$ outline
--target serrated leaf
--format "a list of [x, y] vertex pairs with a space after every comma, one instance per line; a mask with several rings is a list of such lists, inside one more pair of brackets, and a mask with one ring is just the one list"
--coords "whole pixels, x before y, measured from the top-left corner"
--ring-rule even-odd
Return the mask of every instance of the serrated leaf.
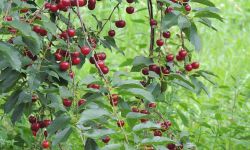
[[195, 24], [193, 23], [192, 22], [190, 29], [190, 41], [194, 46], [196, 51], [200, 51], [202, 47], [201, 42], [201, 40], [197, 32], [197, 28]]
[[145, 100], [149, 101], [150, 102], [154, 102], [155, 100], [153, 96], [150, 92], [143, 89], [137, 88], [132, 88], [124, 90], [134, 95], [144, 99]]
[[95, 129], [82, 133], [86, 136], [94, 139], [100, 138], [106, 135], [110, 135], [115, 133], [115, 131], [111, 129]]
[[9, 113], [14, 107], [18, 100], [19, 95], [21, 92], [20, 88], [19, 90], [14, 91], [8, 98], [7, 101], [4, 106], [4, 111], [5, 113]]
[[72, 132], [73, 131], [71, 127], [68, 127], [63, 130], [57, 133], [56, 134], [54, 139], [53, 140], [52, 145], [56, 145], [62, 142], [68, 141], [67, 140], [68, 138]]
[[189, 20], [186, 16], [182, 15], [179, 15], [178, 20], [178, 25], [180, 29], [188, 28], [192, 25], [191, 24]]
[[85, 143], [84, 149], [87, 150], [99, 150], [99, 148], [96, 142], [94, 142], [96, 141], [90, 138], [87, 138], [86, 142]]
[[88, 109], [82, 112], [81, 117], [79, 121], [81, 123], [91, 120], [92, 120], [100, 118], [104, 116], [108, 116], [110, 115], [108, 111], [100, 108], [96, 108], [98, 109]]
[[162, 26], [163, 30], [167, 31], [167, 30], [173, 26], [178, 24], [177, 17], [178, 19], [178, 15], [177, 15], [174, 13], [169, 13], [165, 15], [162, 20]]
[[22, 116], [24, 109], [25, 104], [24, 106], [24, 104], [20, 104], [16, 107], [15, 108], [13, 112], [11, 118], [12, 123], [14, 124], [15, 122], [20, 120]]
[[49, 134], [50, 135], [54, 135], [55, 132], [66, 127], [68, 125], [69, 125], [71, 119], [70, 117], [65, 115], [61, 115], [61, 116], [55, 118], [55, 120], [53, 120], [52, 124], [49, 125], [47, 129], [47, 130]]
[[145, 118], [145, 116], [149, 116], [147, 114], [137, 113], [133, 112], [129, 112], [126, 116], [126, 118], [134, 119]]
[[160, 129], [161, 128], [160, 124], [157, 124], [150, 121], [145, 122], [147, 123], [142, 123], [138, 124], [133, 127], [133, 131], [138, 131], [146, 129]]

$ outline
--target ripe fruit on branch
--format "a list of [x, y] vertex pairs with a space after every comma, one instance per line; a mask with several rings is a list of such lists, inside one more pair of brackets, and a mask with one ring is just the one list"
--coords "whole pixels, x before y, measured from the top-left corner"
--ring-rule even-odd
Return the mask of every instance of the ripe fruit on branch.
[[140, 113], [145, 114], [150, 114], [150, 112], [148, 110], [144, 109], [140, 111]]
[[63, 105], [66, 107], [70, 107], [72, 105], [72, 101], [68, 99], [63, 99]]
[[71, 4], [71, 0], [61, 0], [61, 3], [66, 7], [70, 6]]
[[125, 0], [129, 3], [133, 3], [135, 1], [133, 0]]
[[47, 3], [46, 2], [44, 6], [45, 8], [46, 9], [50, 9], [51, 5], [52, 4], [48, 2]]
[[191, 64], [193, 69], [198, 69], [200, 65], [198, 62], [194, 62]]
[[37, 120], [37, 118], [36, 117], [31, 115], [30, 117], [29, 115], [29, 122], [32, 124], [36, 122]]
[[80, 52], [76, 51], [72, 53], [71, 52], [71, 57], [79, 57], [80, 56]]
[[104, 67], [100, 67], [101, 70], [103, 74], [107, 74], [109, 72], [109, 68], [106, 66], [102, 66]]
[[41, 36], [46, 36], [47, 35], [47, 31], [44, 29], [42, 28], [41, 27], [39, 32]]
[[110, 104], [113, 106], [117, 106], [118, 105], [119, 97], [117, 94], [112, 94], [110, 100]]
[[98, 59], [97, 64], [100, 68], [102, 68], [106, 67], [104, 61], [100, 60], [99, 61]]
[[81, 52], [84, 56], [86, 56], [90, 53], [91, 49], [89, 47], [85, 46], [84, 46], [80, 48]]
[[164, 41], [162, 39], [158, 39], [156, 42], [157, 46], [161, 47], [162, 46], [164, 45]]
[[68, 62], [64, 61], [60, 63], [59, 67], [61, 71], [67, 71], [69, 69], [70, 65]]
[[187, 4], [185, 7], [185, 10], [189, 12], [190, 10], [191, 12], [191, 6]]
[[69, 37], [74, 37], [75, 35], [75, 30], [73, 29], [68, 29], [67, 32]]
[[150, 19], [150, 26], [156, 26], [157, 25], [157, 21], [153, 19]]
[[94, 56], [97, 61], [100, 60], [105, 60], [106, 59], [106, 55], [103, 51], [102, 53], [98, 53], [94, 54]]
[[47, 127], [52, 123], [50, 119], [47, 119], [43, 120], [43, 122], [44, 126], [45, 124], [45, 127]]
[[42, 146], [45, 150], [46, 149], [50, 147], [50, 145], [49, 141], [45, 140], [42, 142]]
[[170, 72], [168, 68], [166, 67], [161, 67], [162, 74], [164, 75], [168, 75]]
[[170, 6], [165, 9], [165, 14], [170, 13], [172, 13], [174, 9], [172, 8], [174, 7], [170, 7]]
[[31, 124], [31, 129], [32, 131], [36, 131], [37, 132], [40, 128], [40, 124], [36, 122], [36, 123]]
[[167, 145], [167, 148], [170, 150], [174, 150], [176, 147], [176, 145], [172, 143], [171, 143]]
[[170, 38], [171, 34], [169, 31], [165, 31], [167, 32], [163, 32], [163, 37], [166, 38]]
[[62, 59], [62, 55], [58, 53], [53, 54], [55, 55], [56, 62], [57, 61], [61, 61]]
[[142, 71], [143, 76], [144, 75], [148, 75], [149, 73], [149, 69], [147, 68], [143, 68]]
[[57, 12], [58, 10], [58, 8], [56, 4], [51, 4], [50, 8], [48, 9], [52, 12]]
[[108, 143], [110, 141], [110, 137], [108, 136], [104, 136], [106, 137], [102, 138], [102, 140], [104, 143]]
[[154, 132], [154, 136], [162, 136], [162, 132], [159, 130], [155, 130]]
[[155, 73], [160, 74], [160, 67], [154, 64], [150, 64], [152, 65], [149, 65], [149, 69], [150, 71], [154, 71]]
[[117, 126], [119, 127], [123, 127], [125, 124], [123, 120], [119, 120], [118, 122], [117, 120]]
[[94, 10], [95, 9], [96, 1], [97, 0], [89, 0], [88, 3], [88, 9], [90, 10]]
[[138, 108], [134, 107], [131, 109], [132, 111], [133, 112], [139, 113], [140, 111]]
[[148, 107], [151, 108], [156, 108], [156, 103], [151, 102], [151, 103], [148, 104]]
[[108, 34], [110, 37], [114, 37], [115, 35], [115, 30], [110, 30], [108, 33]]
[[86, 100], [84, 99], [80, 99], [78, 102], [78, 107], [85, 104], [86, 102]]
[[78, 57], [73, 57], [72, 60], [72, 65], [77, 65], [81, 63], [81, 59]]
[[10, 16], [6, 16], [5, 19], [7, 21], [12, 21], [14, 19]]
[[[82, 7], [86, 5], [87, 4], [87, 0], [78, 0], [78, 3], [79, 7]], [[77, 6], [77, 0], [71, 0], [71, 5], [73, 6]]]
[[96, 84], [89, 84], [88, 83], [87, 88], [100, 89], [100, 85]]
[[181, 49], [179, 52], [179, 55], [181, 58], [185, 58], [187, 55], [187, 51], [185, 49]]
[[166, 61], [168, 62], [172, 62], [174, 59], [174, 55], [172, 54], [168, 54], [166, 57]]
[[188, 71], [192, 71], [192, 69], [193, 69], [191, 64], [187, 64], [185, 67], [185, 70]]
[[129, 14], [133, 14], [134, 12], [134, 7], [130, 6], [126, 8], [126, 12]]
[[123, 20], [119, 20], [115, 22], [116, 27], [119, 28], [124, 28], [126, 26], [126, 22]]

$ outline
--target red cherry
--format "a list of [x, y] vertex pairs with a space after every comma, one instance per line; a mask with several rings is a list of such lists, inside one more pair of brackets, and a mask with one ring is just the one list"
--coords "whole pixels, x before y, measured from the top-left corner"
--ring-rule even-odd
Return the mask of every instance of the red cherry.
[[157, 25], [157, 21], [153, 19], [150, 19], [150, 26], [156, 26]]
[[107, 74], [109, 72], [109, 68], [106, 66], [104, 66], [100, 68], [103, 74]]
[[157, 46], [161, 47], [162, 46], [164, 45], [164, 41], [162, 39], [158, 39], [156, 42]]
[[105, 65], [104, 61], [100, 60], [98, 62], [97, 60], [97, 65], [101, 68], [105, 67]]
[[118, 122], [117, 120], [117, 126], [119, 127], [123, 127], [125, 124], [123, 120], [119, 120]]
[[172, 54], [168, 54], [166, 57], [166, 61], [168, 62], [172, 62], [174, 59], [174, 55]]
[[100, 60], [105, 60], [106, 59], [106, 55], [103, 51], [102, 53], [98, 53], [94, 54], [94, 56], [97, 61]]
[[129, 3], [133, 3], [135, 1], [133, 0], [125, 0]]
[[71, 71], [69, 73], [70, 78], [73, 79], [74, 77], [74, 73], [75, 72]]
[[90, 52], [91, 51], [89, 47], [85, 46], [84, 46], [80, 48], [81, 52], [84, 56], [87, 56]]
[[172, 8], [174, 7], [170, 7], [170, 6], [165, 9], [165, 14], [170, 13], [172, 13], [174, 9]]
[[126, 26], [126, 22], [123, 20], [119, 20], [115, 22], [116, 27], [119, 28], [124, 28]]
[[72, 65], [77, 65], [81, 63], [81, 59], [79, 57], [75, 57], [73, 58], [72, 59]]
[[36, 102], [38, 98], [38, 96], [36, 95], [32, 95], [32, 102]]
[[177, 61], [181, 61], [185, 59], [184, 58], [178, 55], [176, 55], [176, 59]]
[[34, 123], [31, 125], [31, 129], [32, 131], [36, 131], [37, 132], [40, 128], [40, 124], [38, 123]]
[[[87, 4], [87, 0], [78, 0], [78, 3], [79, 7], [85, 6]], [[71, 0], [71, 5], [73, 6], [77, 6], [77, 0]]]
[[146, 123], [148, 120], [149, 119], [140, 119], [141, 123]]
[[161, 67], [161, 70], [164, 75], [168, 75], [170, 73], [169, 69], [165, 67]]
[[185, 8], [185, 10], [189, 12], [190, 10], [191, 12], [191, 6], [190, 5], [186, 5]]
[[76, 51], [70, 54], [72, 55], [70, 56], [75, 57], [79, 57], [80, 56], [80, 52]]
[[133, 14], [134, 12], [134, 7], [130, 6], [126, 8], [126, 12], [129, 14]]
[[43, 122], [44, 126], [45, 124], [45, 127], [47, 127], [52, 123], [50, 119], [47, 119], [43, 120]]
[[69, 37], [74, 37], [75, 35], [75, 30], [73, 29], [68, 29], [67, 32]]
[[34, 116], [29, 116], [29, 122], [32, 124], [36, 122], [37, 120], [38, 119]]
[[63, 105], [66, 107], [70, 107], [72, 105], [72, 101], [68, 99], [63, 99]]
[[29, 11], [29, 9], [28, 8], [24, 8], [20, 10], [21, 13], [25, 13]]
[[55, 59], [58, 61], [61, 61], [62, 59], [62, 55], [58, 53], [53, 54], [55, 55]]
[[156, 103], [151, 102], [151, 103], [148, 104], [148, 107], [151, 108], [156, 108]]
[[44, 136], [47, 137], [48, 136], [48, 132], [45, 130], [44, 132]]
[[40, 28], [39, 32], [41, 36], [46, 36], [47, 35], [47, 31], [45, 29], [41, 28]]
[[171, 143], [167, 145], [167, 148], [170, 150], [174, 150], [176, 147], [176, 145], [172, 143]]
[[115, 30], [110, 30], [108, 33], [108, 34], [110, 37], [114, 37], [115, 35]]
[[36, 131], [32, 131], [33, 136], [35, 136], [36, 138], [37, 132]]
[[130, 110], [132, 110], [132, 112], [134, 112], [138, 113], [140, 110], [138, 108], [134, 107]]
[[104, 143], [108, 143], [110, 141], [110, 137], [108, 136], [104, 136], [106, 137], [102, 138], [102, 140]]
[[149, 73], [149, 72], [148, 68], [143, 68], [142, 71], [143, 76], [144, 75], [148, 75]]
[[193, 69], [198, 69], [200, 65], [198, 62], [194, 62], [191, 64]]
[[46, 149], [50, 147], [50, 145], [49, 141], [45, 140], [42, 142], [42, 146], [45, 150]]
[[113, 106], [117, 106], [118, 104], [119, 96], [116, 94], [112, 94], [110, 100], [110, 104]]
[[78, 107], [85, 104], [86, 102], [86, 100], [84, 99], [80, 99], [78, 102]]
[[45, 9], [50, 9], [51, 5], [51, 3], [47, 3], [49, 2], [45, 3], [44, 7], [45, 5]]
[[166, 38], [170, 38], [171, 34], [169, 31], [165, 31], [167, 32], [163, 32], [163, 37]]
[[7, 21], [12, 21], [14, 19], [10, 16], [6, 16], [5, 19]]
[[192, 71], [192, 69], [193, 69], [191, 64], [189, 64], [185, 66], [185, 70], [188, 71]]
[[34, 27], [33, 25], [33, 31], [37, 33], [40, 33], [40, 28], [41, 30], [40, 26], [35, 25]]
[[89, 0], [88, 3], [88, 9], [90, 10], [94, 10], [95, 9], [96, 1], [97, 0]]
[[145, 114], [150, 114], [150, 112], [148, 110], [144, 109], [140, 111], [140, 113]]
[[96, 84], [89, 84], [88, 83], [87, 88], [100, 89], [100, 85]]
[[66, 6], [61, 2], [60, 1], [57, 5], [57, 7], [58, 9], [63, 11], [67, 11], [67, 6]]
[[61, 3], [66, 7], [71, 5], [71, 1], [69, 0], [61, 0]]
[[154, 71], [155, 73], [160, 74], [160, 67], [154, 64], [150, 65], [149, 64], [149, 69], [150, 71]]
[[179, 52], [179, 56], [183, 58], [185, 58], [187, 55], [187, 51], [185, 49], [181, 49]]
[[68, 33], [67, 35], [66, 31], [63, 31], [59, 36], [61, 37], [59, 38], [66, 40], [68, 37]]
[[162, 132], [159, 130], [155, 130], [154, 132], [154, 136], [162, 136]]
[[38, 122], [40, 126], [40, 128], [45, 128], [45, 125], [43, 121], [38, 121]]
[[49, 8], [51, 12], [57, 12], [58, 10], [58, 8], [56, 4], [51, 4], [50, 8]]
[[68, 62], [64, 61], [62, 62], [61, 62], [59, 67], [61, 71], [67, 71], [69, 69], [70, 65]]

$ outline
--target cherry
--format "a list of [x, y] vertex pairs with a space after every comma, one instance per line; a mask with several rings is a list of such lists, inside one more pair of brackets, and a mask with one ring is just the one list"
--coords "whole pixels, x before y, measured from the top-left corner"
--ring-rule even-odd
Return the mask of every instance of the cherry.
[[31, 129], [32, 131], [36, 131], [37, 132], [40, 128], [40, 124], [38, 123], [32, 123], [31, 125]]
[[150, 112], [148, 110], [144, 109], [140, 111], [140, 113], [145, 114], [150, 114]]
[[103, 52], [101, 53], [94, 54], [95, 59], [98, 60], [105, 60], [106, 58], [106, 54]]
[[118, 101], [119, 99], [119, 98], [118, 94], [113, 94], [112, 93], [111, 98], [113, 101]]
[[73, 29], [68, 29], [67, 32], [69, 37], [74, 37], [75, 35], [75, 30]]
[[73, 58], [72, 59], [72, 65], [77, 65], [81, 63], [81, 59], [79, 57], [75, 57]]
[[70, 56], [75, 57], [79, 57], [80, 56], [80, 52], [76, 51], [70, 54], [72, 55]]
[[43, 120], [43, 122], [44, 126], [45, 124], [45, 127], [47, 127], [52, 123], [50, 119], [47, 119]]
[[193, 69], [191, 64], [187, 64], [185, 67], [185, 70], [188, 71], [192, 71], [192, 69]]
[[37, 120], [37, 118], [36, 117], [31, 115], [30, 117], [29, 115], [29, 122], [32, 124], [36, 122]]
[[163, 37], [166, 38], [170, 38], [171, 34], [169, 31], [165, 31], [167, 32], [163, 32]]
[[46, 8], [44, 9], [50, 9], [51, 5], [51, 3], [47, 3], [49, 2], [45, 3], [44, 7]]
[[184, 58], [178, 55], [176, 55], [176, 59], [177, 61], [181, 61], [185, 59]]
[[44, 132], [44, 136], [47, 137], [48, 136], [48, 132], [45, 130]]
[[52, 12], [57, 12], [58, 10], [58, 8], [56, 4], [51, 4], [50, 8], [48, 9]]
[[155, 130], [154, 132], [154, 136], [162, 136], [162, 132], [159, 130]]
[[63, 31], [59, 36], [61, 37], [59, 38], [66, 40], [68, 37], [68, 35], [66, 31]]
[[84, 99], [80, 99], [78, 102], [78, 107], [85, 104], [86, 102], [86, 100]]
[[166, 67], [161, 67], [161, 70], [164, 75], [168, 75], [170, 72], [168, 68]]
[[114, 37], [115, 35], [115, 30], [110, 30], [108, 33], [108, 34], [110, 37]]
[[189, 12], [190, 10], [191, 12], [191, 6], [187, 4], [185, 7], [185, 10]]
[[66, 107], [70, 107], [72, 105], [72, 101], [68, 99], [63, 99], [63, 105]]
[[164, 41], [162, 39], [158, 39], [156, 42], [157, 46], [161, 47], [162, 46], [164, 45]]
[[41, 36], [46, 36], [47, 35], [47, 31], [45, 29], [41, 28], [40, 28], [39, 32]]
[[20, 10], [21, 13], [25, 13], [29, 11], [29, 9], [28, 8], [24, 8]]
[[185, 58], [187, 55], [187, 51], [185, 49], [181, 49], [179, 52], [179, 55], [181, 58]]
[[125, 123], [124, 122], [123, 120], [119, 120], [118, 122], [117, 120], [117, 126], [119, 127], [123, 127]]
[[88, 3], [88, 9], [90, 10], [94, 10], [95, 9], [96, 1], [97, 0], [89, 0]]
[[130, 6], [126, 8], [126, 12], [129, 14], [133, 14], [134, 12], [134, 7]]
[[176, 147], [176, 145], [172, 143], [171, 143], [167, 145], [167, 148], [170, 150], [174, 150]]
[[14, 19], [10, 16], [6, 16], [5, 19], [7, 21], [12, 21]]
[[67, 71], [69, 69], [70, 65], [68, 62], [64, 61], [60, 63], [59, 67], [61, 71]]
[[170, 13], [172, 13], [174, 9], [172, 8], [174, 7], [170, 7], [170, 6], [165, 9], [165, 14]]
[[155, 73], [160, 74], [160, 67], [154, 64], [150, 64], [152, 65], [149, 65], [149, 69], [150, 71], [154, 71]]
[[198, 62], [194, 62], [191, 64], [193, 69], [198, 69], [200, 65]]
[[55, 58], [57, 61], [61, 61], [62, 59], [62, 55], [59, 53], [55, 53], [54, 56], [55, 54]]
[[67, 6], [66, 6], [61, 2], [60, 1], [57, 5], [57, 7], [58, 9], [63, 11], [67, 11]]
[[156, 103], [151, 102], [151, 103], [148, 104], [148, 107], [151, 108], [156, 108]]
[[153, 19], [150, 19], [150, 25], [152, 26], [156, 26], [157, 25], [157, 21]]
[[104, 68], [105, 66], [105, 65], [104, 61], [100, 60], [96, 62], [98, 63], [97, 64], [100, 68]]
[[135, 1], [133, 0], [125, 0], [129, 3], [133, 3]]
[[148, 68], [143, 68], [142, 71], [143, 76], [144, 75], [148, 75], [149, 73], [149, 72]]
[[69, 73], [70, 78], [73, 79], [74, 77], [74, 73], [75, 72], [71, 71]]
[[102, 140], [104, 143], [108, 143], [110, 141], [110, 137], [108, 136], [104, 136], [106, 137], [102, 138]]
[[109, 72], [109, 68], [106, 66], [104, 66], [100, 68], [103, 73], [103, 74], [107, 74]]
[[40, 128], [45, 128], [45, 125], [43, 121], [38, 121], [38, 122], [40, 126]]
[[90, 53], [91, 49], [89, 47], [85, 46], [84, 46], [80, 48], [81, 52], [84, 56], [86, 56]]
[[[87, 0], [78, 0], [78, 3], [79, 7], [85, 6], [87, 4]], [[71, 0], [71, 5], [73, 6], [77, 6], [77, 0]]]
[[119, 20], [115, 22], [116, 27], [119, 28], [124, 28], [126, 26], [126, 22], [123, 20]]
[[166, 57], [166, 61], [168, 62], [172, 62], [174, 59], [174, 55], [172, 54], [168, 54]]
[[88, 83], [87, 88], [100, 89], [100, 85], [96, 84], [89, 84]]
[[40, 26], [35, 25], [34, 27], [33, 25], [33, 31], [37, 33], [40, 33], [40, 28], [41, 30]]
[[148, 121], [148, 119], [140, 119], [141, 123], [144, 123]]
[[46, 149], [50, 147], [50, 145], [49, 141], [45, 140], [42, 142], [42, 146], [45, 150]]
[[32, 95], [32, 102], [36, 102], [38, 98], [38, 96], [36, 95]]
[[132, 111], [133, 112], [139, 113], [140, 111], [138, 108], [134, 107], [131, 109]]
[[36, 138], [37, 132], [36, 131], [32, 131], [33, 136], [35, 136]]
[[61, 0], [61, 3], [66, 7], [71, 5], [71, 1], [69, 0]]

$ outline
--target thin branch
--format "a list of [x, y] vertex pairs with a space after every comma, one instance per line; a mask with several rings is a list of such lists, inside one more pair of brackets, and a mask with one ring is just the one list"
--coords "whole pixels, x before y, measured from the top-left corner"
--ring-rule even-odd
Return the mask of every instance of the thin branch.
[[[149, 27], [151, 28], [150, 31], [150, 47], [149, 52], [149, 56], [152, 60], [153, 55], [154, 45], [155, 31], [154, 27], [153, 26]], [[153, 20], [153, 11], [152, 0], [148, 0], [148, 6], [149, 18], [149, 22], [152, 18]]]

